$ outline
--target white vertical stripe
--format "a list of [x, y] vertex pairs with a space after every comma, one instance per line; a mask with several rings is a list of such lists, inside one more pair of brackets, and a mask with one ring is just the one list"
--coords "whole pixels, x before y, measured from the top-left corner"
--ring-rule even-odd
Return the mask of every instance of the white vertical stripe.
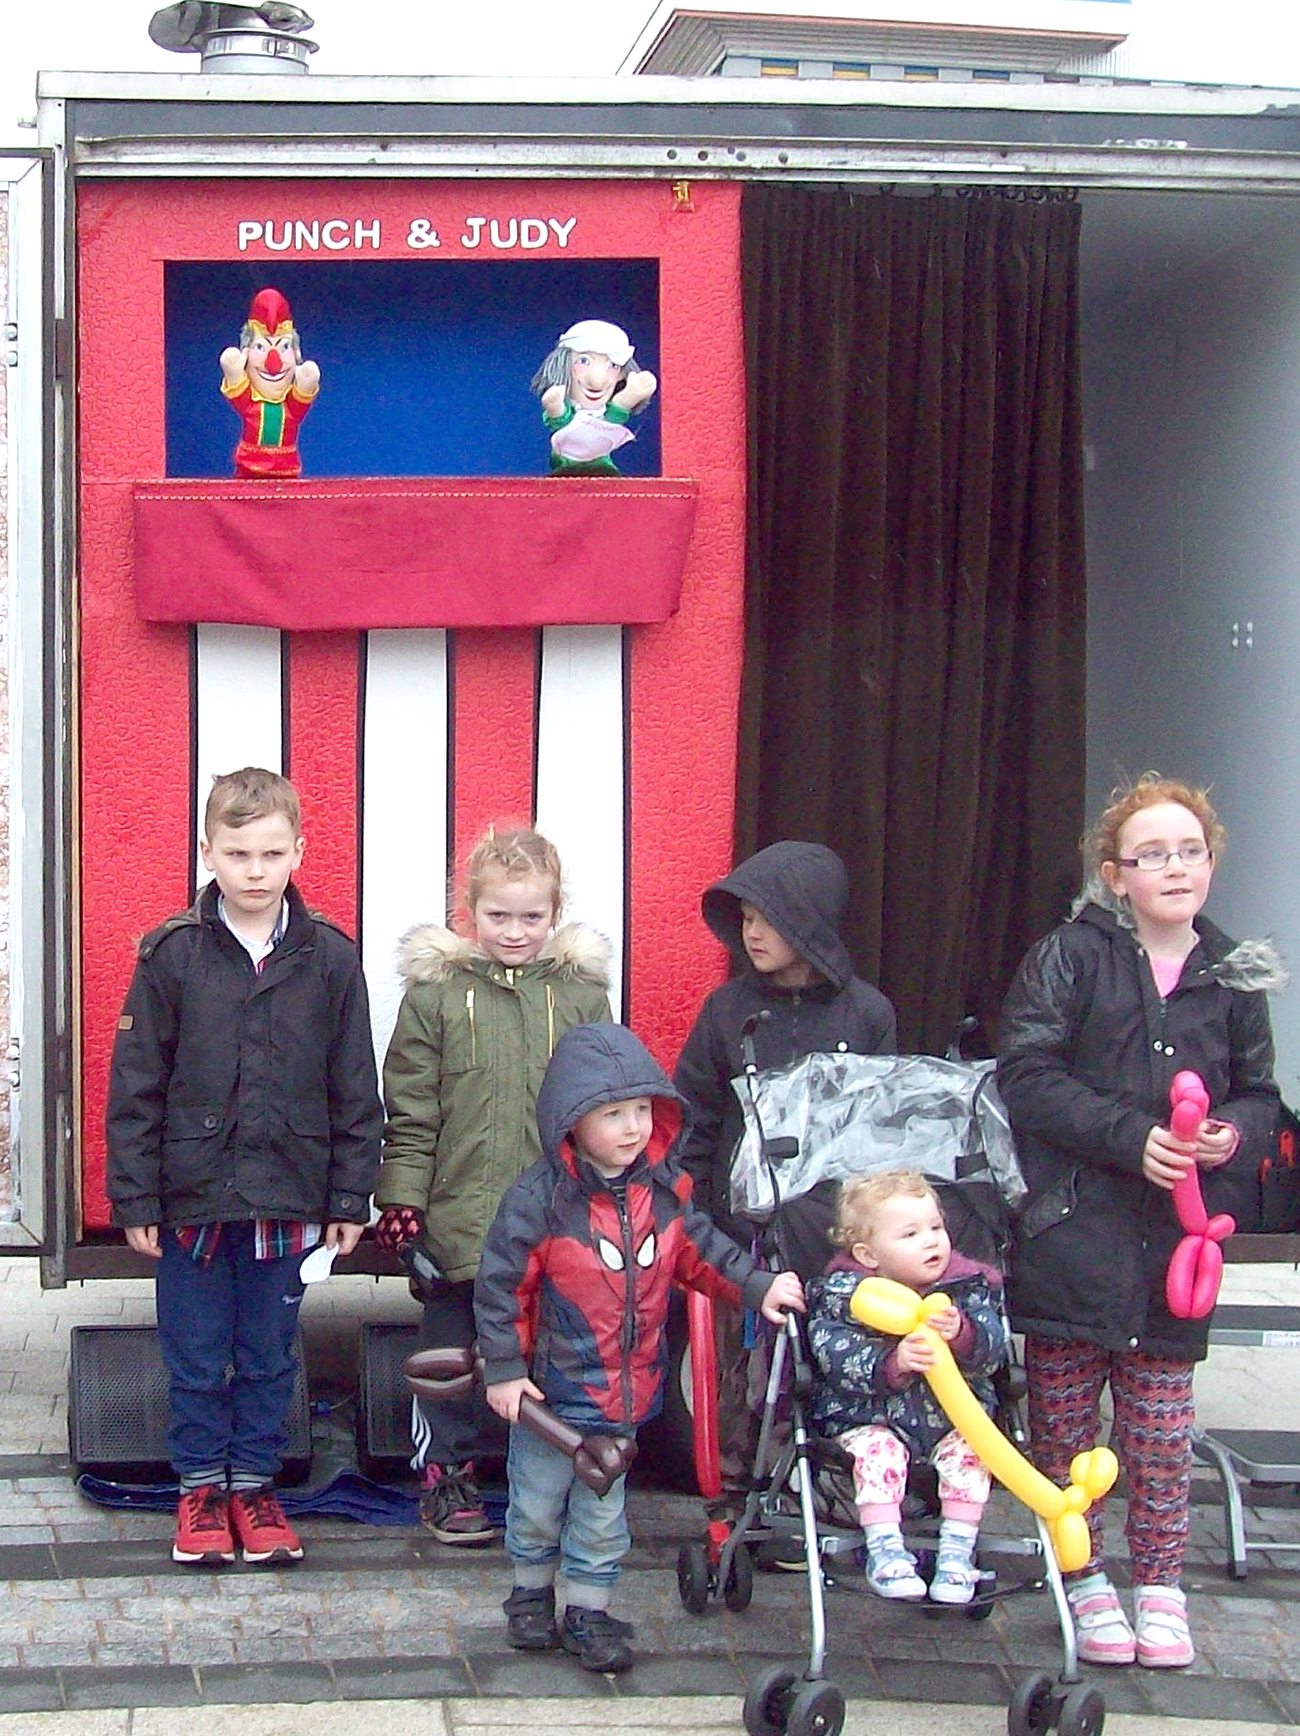
[[579, 626], [544, 628], [539, 711], [537, 826], [557, 846], [570, 898], [565, 919], [586, 922], [608, 936], [613, 945], [611, 1004], [616, 1018], [620, 1016], [624, 941], [624, 707], [622, 633], [619, 627]]
[[[213, 777], [249, 766], [259, 766], [279, 773], [283, 767], [281, 633], [276, 629], [208, 624], [197, 628], [197, 832], [202, 836], [203, 816]], [[211, 877], [197, 856], [196, 840], [197, 880], [200, 887]]]
[[384, 630], [367, 635], [363, 759], [362, 874], [361, 920], [362, 959], [369, 991], [377, 1056], [381, 1064], [403, 992], [396, 965], [397, 942], [415, 923], [447, 921], [448, 863], [447, 814], [448, 714], [446, 634], [441, 630]]

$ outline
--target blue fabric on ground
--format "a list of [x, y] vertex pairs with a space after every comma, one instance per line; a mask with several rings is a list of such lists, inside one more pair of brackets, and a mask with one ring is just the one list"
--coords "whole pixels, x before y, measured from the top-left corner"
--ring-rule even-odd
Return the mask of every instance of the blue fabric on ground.
[[[276, 1492], [287, 1517], [335, 1517], [373, 1526], [418, 1526], [418, 1491], [379, 1483], [355, 1471], [342, 1471], [327, 1483], [310, 1489], [281, 1489]], [[107, 1508], [144, 1511], [172, 1511], [177, 1505], [180, 1490], [176, 1483], [144, 1484], [118, 1482], [84, 1473], [76, 1479], [75, 1487], [87, 1500]], [[493, 1524], [499, 1526], [504, 1522], [505, 1490], [483, 1490], [484, 1505]]]
[[[377, 1483], [359, 1473], [343, 1471], [322, 1487], [305, 1490], [282, 1489], [276, 1492], [286, 1516], [322, 1516], [343, 1518], [375, 1526], [418, 1525], [418, 1501], [416, 1491]], [[86, 1473], [76, 1479], [76, 1488], [84, 1497], [102, 1507], [149, 1511], [167, 1511], [175, 1508], [180, 1494], [178, 1484], [130, 1484], [102, 1478]]]

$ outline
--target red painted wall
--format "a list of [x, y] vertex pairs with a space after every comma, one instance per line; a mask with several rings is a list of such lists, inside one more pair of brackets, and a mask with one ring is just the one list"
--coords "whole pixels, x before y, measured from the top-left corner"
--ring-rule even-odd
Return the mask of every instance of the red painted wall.
[[[131, 483], [165, 474], [163, 268], [168, 260], [246, 259], [273, 282], [276, 254], [259, 242], [239, 251], [238, 223], [252, 217], [380, 220], [380, 258], [420, 257], [436, 270], [439, 254], [406, 248], [411, 218], [426, 218], [445, 235], [458, 235], [466, 212], [500, 220], [558, 212], [578, 218], [563, 251], [553, 235], [531, 258], [659, 258], [663, 472], [699, 481], [699, 505], [679, 614], [664, 625], [633, 630], [631, 657], [630, 1019], [664, 1063], [672, 1062], [703, 995], [718, 979], [723, 960], [698, 917], [700, 889], [730, 865], [737, 705], [742, 645], [745, 431], [739, 283], [739, 187], [696, 184], [689, 210], [678, 210], [667, 183], [269, 180], [87, 182], [78, 192], [80, 747], [82, 1202], [85, 1229], [108, 1226], [103, 1190], [103, 1111], [114, 1026], [139, 935], [186, 902], [190, 860], [190, 643], [187, 629], [147, 627], [135, 617], [131, 587]], [[356, 925], [358, 642], [353, 634], [290, 635], [289, 770], [303, 794], [309, 850], [301, 879], [308, 897], [346, 925]], [[455, 635], [455, 837], [458, 859], [489, 818], [527, 810], [532, 786], [533, 633], [503, 631]], [[230, 334], [214, 334], [213, 415], [221, 415], [215, 356]]]

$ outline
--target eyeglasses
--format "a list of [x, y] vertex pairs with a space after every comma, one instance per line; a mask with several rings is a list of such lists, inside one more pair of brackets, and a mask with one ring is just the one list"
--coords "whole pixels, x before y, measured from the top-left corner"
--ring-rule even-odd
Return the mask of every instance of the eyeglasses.
[[1156, 872], [1164, 869], [1172, 857], [1177, 856], [1183, 868], [1194, 868], [1203, 865], [1210, 859], [1211, 853], [1207, 845], [1201, 842], [1189, 842], [1180, 847], [1171, 850], [1155, 845], [1143, 848], [1133, 857], [1116, 859], [1118, 865], [1148, 872]]

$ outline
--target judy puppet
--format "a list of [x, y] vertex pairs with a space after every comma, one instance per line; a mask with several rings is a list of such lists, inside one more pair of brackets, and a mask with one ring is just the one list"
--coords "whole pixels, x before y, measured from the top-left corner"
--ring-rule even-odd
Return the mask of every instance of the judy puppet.
[[633, 346], [622, 328], [602, 320], [581, 320], [564, 332], [530, 383], [540, 399], [544, 423], [551, 435], [550, 471], [557, 476], [618, 475], [612, 454], [635, 438], [628, 426], [629, 418], [649, 401], [658, 387], [653, 373], [635, 367]]

